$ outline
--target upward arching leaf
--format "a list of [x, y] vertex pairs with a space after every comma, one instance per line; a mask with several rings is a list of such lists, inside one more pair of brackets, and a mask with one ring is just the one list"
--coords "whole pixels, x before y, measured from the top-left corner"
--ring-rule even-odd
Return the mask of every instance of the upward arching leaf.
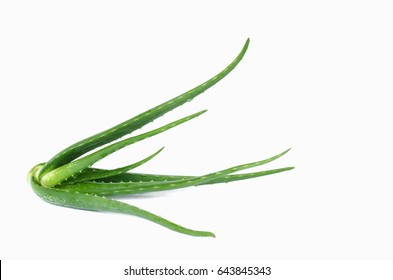
[[67, 184], [79, 182], [86, 181], [101, 179], [101, 180], [106, 178], [120, 175], [128, 171], [138, 167], [149, 161], [157, 155], [164, 149], [162, 148], [158, 150], [158, 151], [151, 155], [139, 161], [129, 165], [114, 169], [110, 170], [96, 169], [91, 168], [83, 170], [85, 171], [83, 172], [78, 174], [70, 179], [67, 179]]
[[186, 102], [191, 100], [211, 87], [231, 72], [238, 64], [242, 59], [247, 50], [249, 44], [249, 40], [248, 38], [241, 51], [235, 59], [223, 70], [215, 76], [194, 88], [170, 100], [142, 113], [130, 119], [111, 128], [92, 136], [78, 142], [68, 147], [57, 154], [53, 158], [49, 160], [41, 170], [38, 176], [39, 179], [48, 172], [69, 162], [94, 149], [103, 145], [111, 142], [144, 126], [145, 125]]
[[77, 173], [80, 172], [89, 167], [98, 161], [115, 152], [127, 146], [156, 135], [181, 124], [197, 117], [206, 112], [205, 110], [199, 112], [183, 118], [148, 132], [132, 137], [130, 137], [112, 144], [86, 156], [61, 166], [45, 174], [40, 181], [44, 186], [48, 187], [52, 187], [58, 184]]

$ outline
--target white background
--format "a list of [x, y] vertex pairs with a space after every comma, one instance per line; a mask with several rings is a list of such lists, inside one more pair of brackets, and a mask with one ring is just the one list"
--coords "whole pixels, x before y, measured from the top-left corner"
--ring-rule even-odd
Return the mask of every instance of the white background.
[[[128, 1], [1, 1], [0, 8], [1, 171], [1, 206], [0, 258], [18, 259], [393, 259], [393, 216], [392, 141], [393, 8], [390, 1]], [[218, 238], [195, 238], [179, 234], [141, 219], [129, 216], [81, 211], [53, 206], [40, 200], [24, 179], [31, 166], [48, 159], [66, 146], [118, 123], [198, 85], [222, 70], [238, 53], [247, 37], [251, 38], [249, 50], [240, 65], [221, 82], [193, 101], [170, 113], [145, 128], [150, 129], [202, 109], [210, 110], [195, 120], [153, 138], [127, 148], [100, 162], [98, 166], [112, 168], [134, 162], [164, 146], [164, 150], [156, 159], [137, 170], [144, 172], [179, 174], [201, 174], [268, 157], [291, 147], [290, 153], [265, 168], [296, 166], [293, 171], [252, 180], [135, 197], [125, 200], [190, 228], [213, 231]]]

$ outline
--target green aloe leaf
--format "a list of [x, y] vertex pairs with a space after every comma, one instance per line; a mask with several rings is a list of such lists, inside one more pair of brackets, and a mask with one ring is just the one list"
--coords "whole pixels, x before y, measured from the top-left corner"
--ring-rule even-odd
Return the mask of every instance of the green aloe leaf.
[[57, 154], [44, 165], [38, 176], [40, 178], [47, 173], [52, 170], [67, 163], [96, 148], [113, 141], [140, 128], [179, 106], [191, 100], [205, 91], [214, 85], [230, 73], [238, 64], [242, 59], [248, 48], [250, 39], [247, 40], [238, 56], [223, 70], [212, 78], [190, 90], [170, 100], [142, 113], [130, 119], [111, 128], [92, 136], [78, 142], [68, 147]]

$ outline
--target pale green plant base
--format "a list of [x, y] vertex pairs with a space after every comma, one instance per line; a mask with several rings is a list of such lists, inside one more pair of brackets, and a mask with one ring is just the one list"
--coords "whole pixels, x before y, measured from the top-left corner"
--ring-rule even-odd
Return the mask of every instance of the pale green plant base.
[[[284, 155], [288, 150], [267, 159], [237, 166], [200, 176], [164, 175], [154, 174], [132, 173], [128, 171], [140, 166], [153, 158], [161, 152], [163, 148], [142, 160], [126, 166], [111, 170], [92, 168], [92, 165], [107, 156], [127, 146], [158, 134], [197, 117], [206, 112], [206, 110], [193, 114], [148, 132], [134, 136], [109, 144], [114, 141], [136, 130], [186, 102], [191, 100], [218, 82], [233, 70], [242, 59], [249, 45], [249, 38], [241, 51], [232, 63], [214, 77], [189, 91], [109, 129], [73, 144], [56, 155], [46, 163], [39, 164], [32, 168], [28, 174], [28, 180], [36, 194], [44, 200], [53, 204], [67, 207], [87, 210], [123, 213], [141, 217], [178, 232], [193, 236], [207, 236], [214, 237], [213, 233], [205, 231], [197, 231], [186, 228], [137, 207], [109, 198], [116, 196], [177, 189], [193, 186], [228, 182], [249, 179], [287, 171], [294, 167], [288, 167], [250, 173], [238, 174], [232, 173], [266, 164]], [[83, 155], [106, 144], [108, 145], [88, 155]]]

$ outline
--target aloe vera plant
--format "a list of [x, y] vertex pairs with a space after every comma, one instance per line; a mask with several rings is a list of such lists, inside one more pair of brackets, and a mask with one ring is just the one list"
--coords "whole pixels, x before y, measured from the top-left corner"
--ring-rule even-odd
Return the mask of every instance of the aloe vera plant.
[[[178, 232], [194, 236], [207, 236], [214, 237], [213, 233], [206, 231], [199, 231], [186, 228], [142, 209], [111, 198], [117, 196], [177, 189], [192, 186], [221, 183], [247, 179], [273, 174], [293, 169], [293, 167], [289, 167], [242, 174], [232, 174], [238, 171], [263, 165], [283, 156], [288, 150], [267, 159], [236, 166], [201, 176], [191, 176], [147, 174], [130, 172], [129, 171], [149, 161], [162, 151], [162, 148], [148, 157], [129, 165], [111, 170], [92, 168], [92, 165], [107, 156], [127, 146], [166, 131], [203, 114], [206, 110], [195, 113], [148, 132], [133, 136], [116, 142], [120, 138], [142, 127], [168, 112], [201, 94], [229, 74], [238, 64], [246, 53], [249, 43], [249, 38], [241, 51], [233, 61], [223, 70], [214, 77], [194, 88], [176, 97], [113, 127], [76, 143], [61, 151], [48, 161], [37, 165], [28, 172], [28, 180], [36, 194], [44, 200], [53, 204], [67, 207], [87, 210], [123, 213], [138, 216]], [[84, 154], [98, 148], [98, 150], [87, 155]]]

